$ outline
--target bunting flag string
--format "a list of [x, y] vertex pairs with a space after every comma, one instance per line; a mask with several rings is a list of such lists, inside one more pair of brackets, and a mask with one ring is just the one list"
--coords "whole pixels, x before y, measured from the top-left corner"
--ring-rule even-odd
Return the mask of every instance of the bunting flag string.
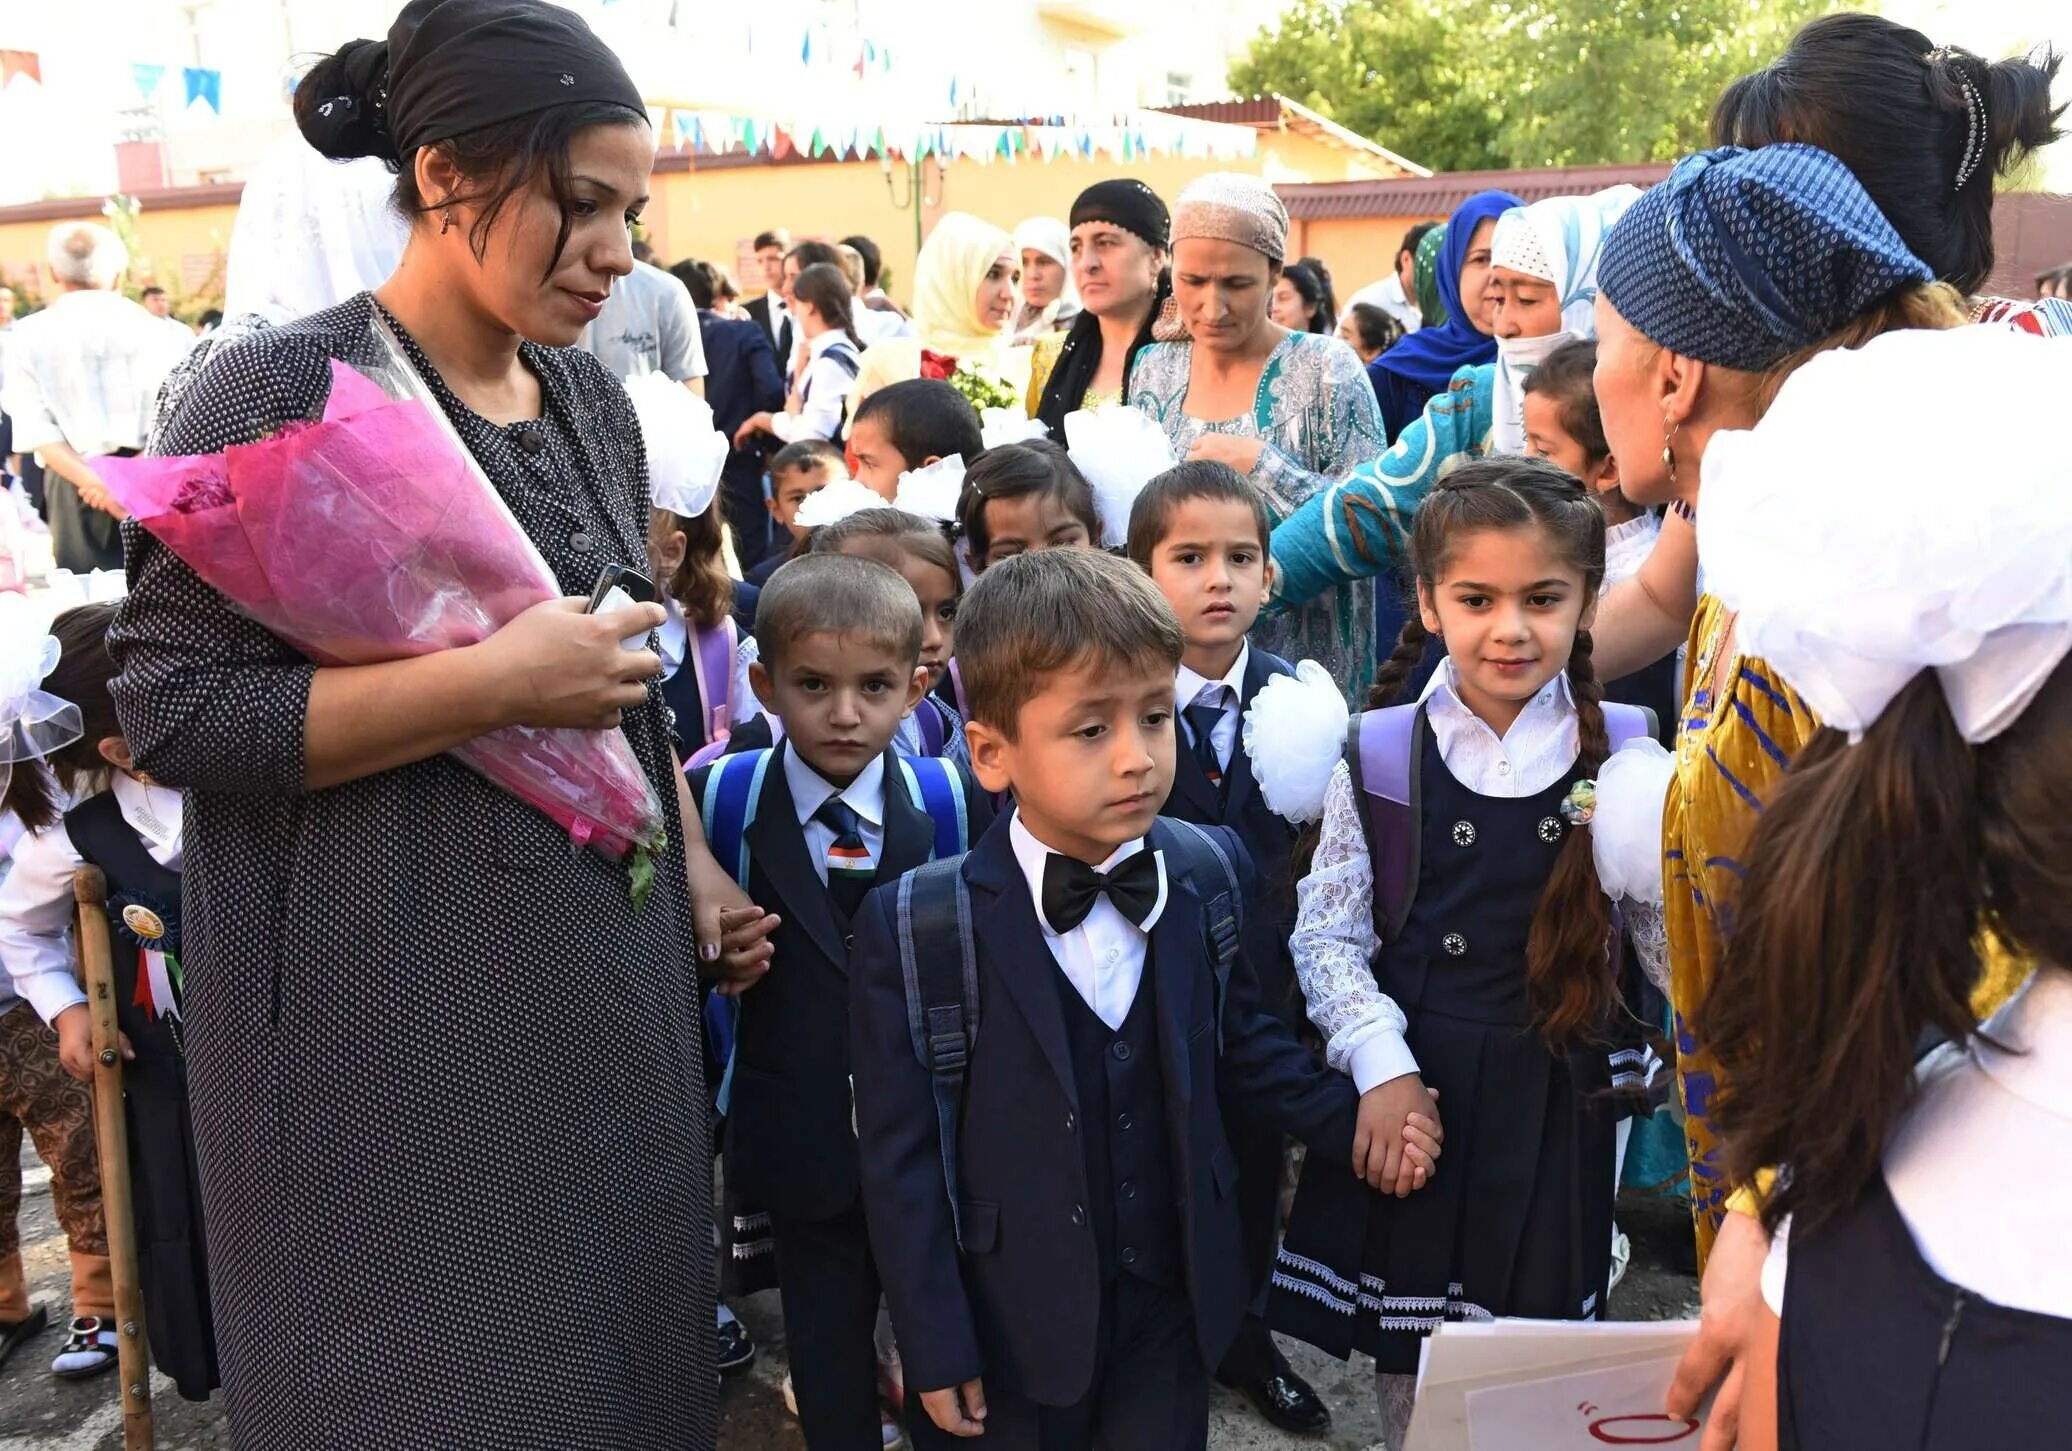
[[42, 81], [40, 70], [40, 55], [36, 52], [17, 50], [0, 50], [0, 88], [20, 77], [40, 85]]
[[1004, 123], [929, 123], [904, 125], [852, 114], [800, 114], [778, 120], [723, 111], [654, 107], [655, 129], [675, 150], [714, 155], [745, 152], [783, 159], [795, 155], [824, 160], [916, 159], [928, 157], [1014, 165], [1029, 157], [1049, 163], [1060, 158], [1090, 160], [1098, 155], [1129, 163], [1160, 155], [1200, 160], [1245, 160], [1257, 155], [1257, 133], [1248, 127], [1205, 122], [1155, 113], [1125, 113], [1097, 121], [1056, 116]]
[[220, 70], [189, 67], [183, 69], [185, 92], [185, 104], [190, 107], [199, 100], [219, 115], [221, 114], [221, 86], [222, 74]]
[[166, 65], [138, 62], [132, 64], [133, 80], [141, 100], [148, 103], [154, 99], [163, 81], [167, 69]]

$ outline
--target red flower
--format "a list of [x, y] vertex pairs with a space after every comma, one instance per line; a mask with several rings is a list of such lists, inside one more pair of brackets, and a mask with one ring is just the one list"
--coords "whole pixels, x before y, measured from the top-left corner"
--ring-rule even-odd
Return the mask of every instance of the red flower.
[[955, 373], [959, 361], [956, 357], [923, 349], [921, 353], [919, 375], [922, 379], [946, 381]]

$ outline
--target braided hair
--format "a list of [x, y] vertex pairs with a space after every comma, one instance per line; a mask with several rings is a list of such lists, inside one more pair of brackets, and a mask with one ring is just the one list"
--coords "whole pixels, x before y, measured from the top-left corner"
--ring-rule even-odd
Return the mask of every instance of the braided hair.
[[[1421, 596], [1431, 596], [1463, 539], [1483, 530], [1535, 529], [1584, 581], [1587, 605], [1602, 588], [1605, 566], [1605, 521], [1601, 507], [1579, 480], [1544, 459], [1506, 456], [1467, 463], [1438, 483], [1417, 511], [1408, 544], [1412, 570]], [[1527, 942], [1528, 992], [1542, 1038], [1552, 1047], [1601, 1033], [1619, 1000], [1609, 954], [1612, 932], [1609, 905], [1597, 880], [1588, 825], [1571, 826], [1536, 909]], [[1578, 630], [1566, 668], [1577, 714], [1579, 741], [1578, 776], [1592, 779], [1610, 752], [1590, 633]], [[1392, 703], [1423, 659], [1430, 636], [1417, 609], [1411, 609], [1390, 657], [1378, 669], [1366, 703], [1370, 710]]]

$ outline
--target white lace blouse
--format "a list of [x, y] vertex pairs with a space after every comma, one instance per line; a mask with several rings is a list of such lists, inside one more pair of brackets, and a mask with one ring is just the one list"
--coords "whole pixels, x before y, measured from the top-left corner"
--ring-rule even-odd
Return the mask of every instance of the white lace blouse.
[[[1407, 1017], [1379, 987], [1370, 964], [1380, 945], [1373, 926], [1373, 881], [1358, 797], [1343, 761], [1335, 768], [1326, 795], [1319, 843], [1309, 872], [1298, 885], [1298, 913], [1290, 947], [1309, 1017], [1325, 1039], [1327, 1063], [1353, 1077], [1360, 1093], [1419, 1069], [1404, 1037]], [[1502, 737], [1466, 707], [1455, 690], [1453, 664], [1448, 660], [1435, 672], [1425, 694], [1429, 724], [1447, 769], [1464, 787], [1484, 795], [1505, 798], [1527, 797], [1547, 788], [1573, 766], [1580, 745], [1575, 709], [1565, 672], [1541, 690]]]

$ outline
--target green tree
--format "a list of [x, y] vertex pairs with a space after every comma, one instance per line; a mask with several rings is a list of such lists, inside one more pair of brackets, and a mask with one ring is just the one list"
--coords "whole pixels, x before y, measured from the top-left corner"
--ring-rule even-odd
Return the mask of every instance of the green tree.
[[1834, 6], [1822, 0], [1535, 0], [1465, 7], [1440, 0], [1302, 0], [1275, 29], [1263, 32], [1230, 75], [1239, 93], [1282, 93], [1434, 170], [1551, 166], [1669, 159], [1706, 144], [1711, 104], [1728, 81], [1772, 59], [1799, 23]]

